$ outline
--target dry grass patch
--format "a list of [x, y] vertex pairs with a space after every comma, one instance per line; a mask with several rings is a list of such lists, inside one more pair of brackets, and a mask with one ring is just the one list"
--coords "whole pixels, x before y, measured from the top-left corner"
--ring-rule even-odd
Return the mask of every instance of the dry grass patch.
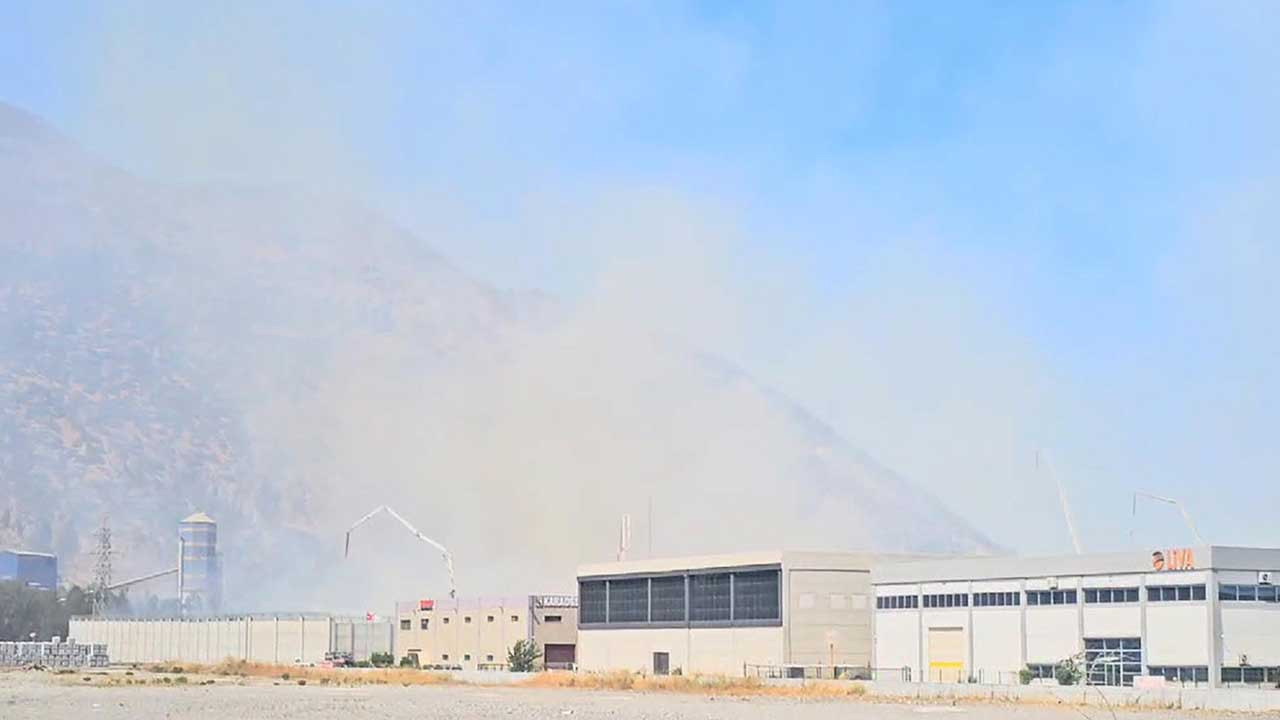
[[713, 695], [791, 697], [796, 698], [841, 698], [860, 697], [866, 693], [865, 687], [858, 683], [846, 681], [809, 681], [801, 685], [768, 684], [757, 678], [737, 678], [719, 675], [651, 676], [623, 672], [595, 673], [543, 672], [521, 683], [529, 687], [571, 688], [594, 690], [621, 690], [651, 692], [670, 692]]
[[454, 681], [448, 674], [404, 668], [369, 669], [359, 668], [326, 668], [270, 665], [240, 661], [229, 661], [201, 669], [206, 674], [279, 680], [305, 685], [309, 683], [340, 686], [389, 685], [415, 686], [448, 684]]

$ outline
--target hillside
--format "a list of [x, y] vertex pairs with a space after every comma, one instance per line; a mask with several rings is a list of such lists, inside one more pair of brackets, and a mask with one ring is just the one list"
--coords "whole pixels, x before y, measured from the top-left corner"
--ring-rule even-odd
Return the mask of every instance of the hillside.
[[637, 548], [646, 545], [645, 507], [655, 505], [655, 551], [684, 552], [767, 546], [850, 547], [943, 552], [990, 549], [988, 541], [914, 486], [871, 460], [806, 412], [731, 367], [639, 329], [620, 329], [586, 309], [564, 307], [539, 295], [503, 293], [461, 273], [419, 240], [351, 201], [279, 189], [187, 187], [145, 181], [99, 162], [35, 117], [0, 104], [0, 377], [0, 544], [59, 552], [66, 576], [86, 578], [92, 531], [105, 512], [117, 536], [119, 577], [173, 563], [175, 520], [199, 508], [221, 521], [229, 595], [250, 606], [366, 605], [385, 594], [424, 592], [442, 585], [435, 559], [387, 528], [372, 528], [358, 565], [338, 563], [341, 531], [365, 510], [387, 501], [453, 547], [465, 592], [511, 592], [564, 586], [575, 562], [609, 555], [620, 513], [635, 515]]

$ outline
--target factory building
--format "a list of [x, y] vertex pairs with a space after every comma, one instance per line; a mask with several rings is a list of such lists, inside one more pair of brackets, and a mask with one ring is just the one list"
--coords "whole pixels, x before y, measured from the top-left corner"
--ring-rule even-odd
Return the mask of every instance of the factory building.
[[240, 660], [269, 664], [319, 664], [331, 653], [348, 653], [357, 661], [369, 660], [373, 652], [383, 653], [391, 651], [391, 627], [389, 622], [322, 614], [290, 613], [159, 618], [113, 617], [72, 617], [69, 627], [69, 637], [80, 643], [105, 645], [111, 663], [181, 662], [186, 663], [216, 663], [228, 660]]
[[508, 598], [463, 599], [442, 601], [428, 600], [397, 604], [397, 621], [394, 646], [396, 659], [409, 658], [421, 666], [460, 667], [464, 669], [506, 669], [509, 649], [519, 640], [532, 641], [541, 652], [543, 665], [548, 668], [572, 668], [576, 666], [578, 609], [577, 598], [572, 596], [534, 595]]
[[217, 549], [217, 526], [215, 520], [203, 513], [195, 513], [182, 520], [179, 525], [179, 547], [180, 559], [178, 567], [179, 601], [184, 610], [195, 612], [216, 612], [221, 606], [221, 595], [222, 587], [220, 558]]
[[56, 589], [58, 581], [57, 559], [55, 555], [50, 554], [11, 550], [0, 550], [0, 581], [17, 581], [29, 587], [45, 589]]
[[717, 673], [737, 675], [764, 667], [794, 674], [809, 666], [868, 667], [872, 655], [871, 567], [887, 558], [862, 553], [766, 552], [585, 565], [578, 569], [580, 608], [578, 641], [580, 667], [585, 670], [626, 670], [653, 673]]
[[1038, 558], [1022, 557], [957, 558], [880, 564], [874, 572], [875, 667], [907, 669], [915, 681], [1016, 683], [1018, 671], [1027, 667], [1036, 677], [1053, 678], [1055, 665], [1070, 657], [1082, 665], [1086, 684], [1130, 686], [1143, 676], [1207, 686], [1274, 683], [1280, 680], [1280, 591], [1272, 584], [1273, 572], [1280, 571], [1280, 550], [1212, 547]]

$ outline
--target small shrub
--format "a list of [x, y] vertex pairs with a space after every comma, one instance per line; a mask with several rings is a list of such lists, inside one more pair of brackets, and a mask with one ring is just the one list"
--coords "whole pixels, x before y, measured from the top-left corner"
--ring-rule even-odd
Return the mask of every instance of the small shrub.
[[396, 663], [392, 653], [386, 652], [388, 653], [371, 653], [370, 660], [373, 667], [391, 667]]
[[297, 685], [302, 686], [308, 685], [307, 684], [307, 680], [305, 679], [298, 679], [297, 681]]
[[1030, 668], [1023, 668], [1018, 673], [1019, 681], [1021, 685], [1029, 685], [1036, 675]]
[[188, 683], [188, 678], [184, 676], [180, 676], [174, 679], [175, 684], [180, 684], [184, 685]]
[[287, 673], [282, 673], [280, 676], [281, 680], [288, 681], [290, 678], [290, 674], [286, 672]]
[[1055, 669], [1055, 678], [1060, 685], [1065, 686], [1072, 686], [1078, 684], [1081, 679], [1083, 674], [1074, 658], [1069, 658], [1058, 663]]
[[534, 642], [524, 639], [520, 639], [513, 644], [509, 651], [507, 660], [508, 668], [513, 672], [533, 672], [536, 668], [537, 662], [542, 656], [542, 652]]

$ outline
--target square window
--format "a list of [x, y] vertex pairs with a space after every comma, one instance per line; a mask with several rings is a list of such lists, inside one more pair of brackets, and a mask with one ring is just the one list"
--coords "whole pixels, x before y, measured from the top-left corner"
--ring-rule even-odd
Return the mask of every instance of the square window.
[[446, 616], [442, 620], [444, 624], [449, 624], [450, 622], [450, 618]]
[[411, 620], [405, 619], [400, 621], [400, 629], [406, 631], [411, 630]]
[[464, 624], [468, 624], [471, 623], [471, 617], [469, 616], [464, 616]]
[[1237, 600], [1238, 595], [1237, 586], [1233, 585], [1219, 585], [1219, 600], [1233, 601]]
[[491, 655], [487, 655], [486, 657], [486, 661], [489, 662], [493, 662], [495, 656]]
[[494, 622], [494, 616], [488, 614], [487, 618], [487, 622], [491, 623]]
[[1125, 590], [1125, 602], [1139, 602], [1139, 595], [1138, 588], [1129, 588]]
[[442, 654], [442, 660], [447, 661], [449, 660], [449, 655], [447, 654]]
[[1257, 597], [1257, 587], [1253, 585], [1241, 585], [1237, 587], [1238, 600], [1243, 601], [1255, 601]]
[[429, 629], [429, 618], [422, 618], [420, 621], [420, 629], [425, 630]]
[[1192, 599], [1198, 601], [1202, 601], [1206, 599], [1206, 588], [1202, 585], [1192, 586]]
[[1179, 586], [1177, 589], [1177, 601], [1191, 601], [1191, 586]]
[[520, 622], [519, 621], [519, 616], [517, 615], [512, 615], [511, 618], [511, 622], [516, 623]]
[[471, 659], [471, 655], [469, 654], [464, 654], [464, 661], [470, 661]]

